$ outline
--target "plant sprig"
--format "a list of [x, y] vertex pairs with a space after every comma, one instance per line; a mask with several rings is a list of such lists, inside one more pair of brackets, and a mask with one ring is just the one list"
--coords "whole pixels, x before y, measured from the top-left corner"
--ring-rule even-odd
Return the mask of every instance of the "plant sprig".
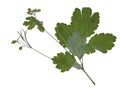
[[[97, 28], [99, 23], [99, 17], [100, 17], [98, 12], [96, 12], [92, 14], [92, 9], [88, 7], [85, 7], [81, 10], [78, 8], [75, 9], [71, 18], [71, 23], [69, 24], [61, 23], [57, 23], [56, 27], [55, 28], [56, 32], [55, 35], [57, 38], [57, 39], [51, 35], [48, 31], [46, 31], [43, 25], [43, 21], [39, 21], [36, 17], [36, 13], [42, 11], [39, 9], [33, 9], [28, 8], [27, 14], [31, 16], [26, 17], [26, 21], [24, 21], [23, 25], [27, 27], [27, 28], [26, 32], [23, 28], [19, 33], [18, 31], [19, 37], [18, 36], [17, 40], [13, 40], [11, 43], [13, 44], [18, 43], [20, 44], [19, 50], [22, 50], [23, 47], [27, 47], [52, 60], [55, 65], [56, 63], [56, 68], [57, 68], [63, 72], [68, 71], [73, 67], [79, 70], [82, 70], [95, 86], [95, 83], [85, 70], [83, 60], [84, 54], [88, 54], [93, 53], [97, 50], [103, 53], [107, 53], [107, 51], [112, 49], [114, 46], [114, 42], [116, 41], [116, 37], [112, 34], [108, 33], [104, 33], [94, 34]], [[27, 36], [27, 34], [28, 30], [33, 30], [32, 29], [36, 27], [34, 26], [38, 26], [37, 27], [40, 32], [45, 32], [58, 43], [64, 48], [66, 52], [64, 54], [63, 52], [57, 53], [57, 55], [53, 57], [52, 58], [39, 51], [32, 47], [28, 41]], [[79, 60], [79, 64], [76, 60], [75, 56], [78, 57]], [[90, 36], [93, 35], [93, 34], [95, 35], [92, 37]], [[88, 38], [88, 37], [90, 37], [89, 41]], [[88, 42], [86, 41], [88, 40]]]

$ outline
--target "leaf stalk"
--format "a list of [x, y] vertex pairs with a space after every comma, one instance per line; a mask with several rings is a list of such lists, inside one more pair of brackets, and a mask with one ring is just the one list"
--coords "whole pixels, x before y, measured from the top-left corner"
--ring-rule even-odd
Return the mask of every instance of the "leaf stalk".
[[84, 69], [83, 67], [82, 70], [84, 72], [94, 85], [95, 85], [95, 83], [92, 79]]

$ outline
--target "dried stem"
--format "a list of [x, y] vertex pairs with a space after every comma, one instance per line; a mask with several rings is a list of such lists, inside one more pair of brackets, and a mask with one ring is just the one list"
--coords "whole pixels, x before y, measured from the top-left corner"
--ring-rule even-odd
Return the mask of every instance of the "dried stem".
[[85, 70], [84, 68], [83, 61], [83, 56], [80, 60], [79, 58], [81, 65], [80, 63], [81, 67], [82, 70], [91, 81], [95, 86], [95, 83]]
[[82, 71], [84, 72], [94, 85], [95, 85], [95, 83], [92, 79], [84, 69], [83, 67]]
[[37, 50], [33, 48], [30, 48], [40, 54], [49, 59], [53, 59], [52, 58], [44, 54]]
[[[50, 59], [52, 58], [39, 51], [33, 48], [28, 41], [27, 36], [27, 31], [25, 31], [22, 29], [23, 30], [19, 32], [18, 31], [19, 36], [17, 40], [18, 44], [20, 42], [18, 42], [20, 38], [29, 46], [27, 47], [35, 51], [40, 54], [49, 59]], [[23, 31], [24, 34], [22, 34], [22, 31]]]
[[68, 52], [67, 49], [66, 49], [59, 43], [60, 42], [56, 40], [49, 32], [45, 30], [46, 33], [52, 38], [63, 48], [64, 48], [65, 51]]

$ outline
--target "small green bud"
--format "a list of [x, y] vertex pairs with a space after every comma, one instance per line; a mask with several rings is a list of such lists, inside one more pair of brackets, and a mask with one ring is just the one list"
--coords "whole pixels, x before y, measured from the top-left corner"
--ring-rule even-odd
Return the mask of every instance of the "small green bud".
[[41, 10], [42, 9], [37, 9], [36, 12], [40, 12]]
[[17, 41], [16, 40], [12, 40], [11, 44], [15, 44]]
[[29, 7], [27, 13], [28, 14], [32, 14], [32, 11]]
[[22, 50], [22, 47], [19, 47], [19, 50]]

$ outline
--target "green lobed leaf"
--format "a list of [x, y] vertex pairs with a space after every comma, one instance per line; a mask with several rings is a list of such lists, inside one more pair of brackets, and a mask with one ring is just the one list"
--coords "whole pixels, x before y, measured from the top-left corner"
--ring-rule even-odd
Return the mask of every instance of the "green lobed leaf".
[[98, 26], [99, 20], [99, 13], [97, 13], [97, 12], [92, 15], [92, 10], [89, 8], [83, 8], [81, 13], [80, 9], [76, 8], [74, 12], [73, 11], [73, 15], [71, 19], [71, 24], [69, 25], [62, 23], [57, 23], [56, 29], [55, 27], [56, 32], [55, 34], [60, 43], [63, 47], [66, 47], [67, 43], [68, 37], [71, 36], [74, 31], [78, 31], [81, 33], [79, 34], [85, 37], [88, 37], [95, 32], [93, 31], [96, 30]]
[[42, 32], [46, 31], [45, 30], [43, 26], [43, 23], [35, 18], [36, 17], [31, 16], [26, 18], [27, 21], [24, 21], [23, 25], [28, 26], [28, 30], [32, 30], [36, 25], [38, 29], [38, 30]]
[[83, 58], [81, 57], [85, 54], [86, 48], [86, 38], [84, 36], [80, 35], [81, 34], [77, 31], [76, 31], [71, 35], [73, 36], [69, 36], [67, 42], [67, 47], [72, 54], [76, 56], [80, 59]]
[[107, 33], [108, 34], [101, 33], [99, 34], [97, 34], [90, 39], [88, 43], [89, 47], [87, 47], [86, 53], [89, 53], [87, 54], [92, 53], [96, 50], [94, 49], [101, 51], [103, 53], [107, 53], [107, 51], [112, 49], [113, 46], [114, 48], [114, 43], [116, 39], [116, 37], [111, 34]]
[[58, 53], [56, 57], [55, 55], [54, 58], [52, 58], [54, 64], [57, 64], [56, 67], [57, 68], [61, 70], [61, 72], [69, 71], [70, 69], [73, 65], [75, 61], [74, 55], [73, 57], [70, 53], [66, 52], [65, 53], [65, 54], [61, 52], [62, 53]]
[[39, 31], [44, 32], [45, 30], [45, 28], [43, 26], [43, 22], [42, 22], [38, 20], [36, 20], [37, 27]]
[[72, 29], [69, 25], [62, 23], [57, 23], [57, 25], [55, 29], [56, 31], [55, 35], [56, 35], [58, 40], [59, 40], [61, 45], [64, 47], [66, 47], [68, 37], [71, 35], [72, 35], [73, 30]]
[[90, 44], [86, 44], [86, 53], [88, 54], [96, 52], [95, 51], [94, 47], [91, 45]]
[[36, 20], [35, 17], [31, 16], [26, 18], [27, 21], [24, 22], [23, 25], [28, 26], [28, 30], [30, 30], [34, 28], [36, 24]]
[[72, 20], [71, 23], [72, 29], [73, 27], [75, 31], [79, 31], [81, 35], [86, 36], [84, 37], [88, 37], [93, 34], [96, 29], [97, 29], [99, 22], [99, 14], [100, 13], [96, 12], [92, 15], [92, 11], [91, 8], [86, 8], [88, 7], [84, 8], [83, 8], [81, 13], [80, 9], [76, 8], [74, 12], [73, 11], [73, 15], [71, 19]]

